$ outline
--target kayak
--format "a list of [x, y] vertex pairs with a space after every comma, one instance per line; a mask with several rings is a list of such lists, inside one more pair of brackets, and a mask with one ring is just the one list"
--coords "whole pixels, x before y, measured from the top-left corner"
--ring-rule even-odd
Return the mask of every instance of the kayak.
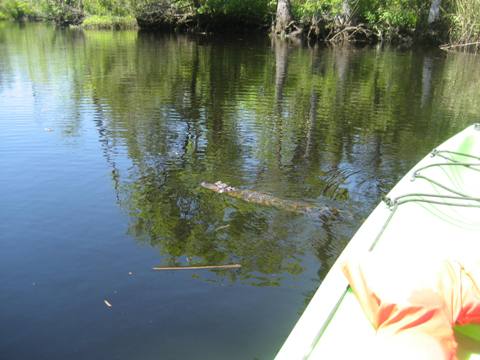
[[[422, 254], [426, 257], [444, 259], [449, 257], [468, 260], [480, 259], [480, 125], [475, 123], [440, 145], [424, 158], [400, 180], [364, 222], [331, 268], [299, 320], [276, 356], [275, 360], [310, 359], [358, 359], [358, 350], [370, 343], [376, 332], [364, 313], [341, 269], [346, 260], [369, 252], [374, 253], [386, 259], [403, 257], [407, 267], [410, 253]], [[458, 345], [457, 358], [462, 359], [480, 359], [480, 326], [476, 325], [455, 326], [455, 335]]]

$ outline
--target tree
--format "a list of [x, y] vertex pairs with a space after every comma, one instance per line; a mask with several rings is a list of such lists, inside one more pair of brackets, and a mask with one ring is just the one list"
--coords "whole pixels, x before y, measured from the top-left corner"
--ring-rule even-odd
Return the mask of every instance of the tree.
[[275, 28], [275, 33], [281, 35], [285, 35], [287, 29], [293, 18], [292, 16], [290, 0], [278, 0], [277, 5], [276, 15]]
[[432, 0], [429, 12], [428, 21], [428, 23], [429, 25], [439, 20], [440, 16], [440, 12], [441, 0]]
[[85, 14], [83, 10], [83, 0], [47, 0], [45, 4], [47, 12], [52, 19], [59, 26], [80, 25], [85, 17]]
[[340, 14], [337, 18], [337, 21], [341, 23], [343, 25], [347, 24], [350, 22], [352, 15], [352, 10], [350, 4], [348, 0], [343, 0], [342, 3], [342, 9]]

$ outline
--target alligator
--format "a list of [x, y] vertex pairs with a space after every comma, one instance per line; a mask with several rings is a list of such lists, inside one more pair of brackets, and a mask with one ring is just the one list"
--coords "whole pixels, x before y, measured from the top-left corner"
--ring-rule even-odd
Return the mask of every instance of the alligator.
[[306, 202], [302, 201], [287, 200], [278, 198], [272, 195], [251, 190], [239, 189], [219, 181], [213, 183], [203, 182], [200, 184], [203, 188], [222, 194], [226, 194], [234, 198], [240, 199], [244, 201], [264, 206], [274, 207], [279, 209], [307, 215], [313, 217], [317, 216], [322, 219], [338, 216], [340, 212], [339, 210], [333, 207], [324, 206], [322, 207], [314, 206]]

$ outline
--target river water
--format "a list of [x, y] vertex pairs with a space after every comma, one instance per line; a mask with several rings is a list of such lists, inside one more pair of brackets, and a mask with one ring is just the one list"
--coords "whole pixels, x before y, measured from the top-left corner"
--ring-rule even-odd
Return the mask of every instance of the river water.
[[[85, 32], [78, 30], [59, 30], [44, 24], [0, 24], [0, 359], [271, 359], [278, 350], [331, 265], [374, 206], [402, 175], [436, 145], [479, 119], [480, 57], [472, 55], [420, 50], [310, 47], [273, 43], [268, 39], [215, 39], [130, 32]], [[282, 199], [306, 202], [315, 207], [331, 206], [341, 210], [341, 216], [325, 219], [245, 202], [199, 188], [200, 182], [220, 180], [243, 189], [265, 192]], [[242, 269], [165, 272], [152, 271], [153, 266], [214, 265], [240, 263]]]

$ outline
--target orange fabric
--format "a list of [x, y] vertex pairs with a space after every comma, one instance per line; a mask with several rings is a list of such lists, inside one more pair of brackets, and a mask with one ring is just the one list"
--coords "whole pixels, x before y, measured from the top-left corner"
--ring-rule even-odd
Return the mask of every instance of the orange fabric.
[[409, 334], [412, 338], [426, 336], [432, 339], [441, 347], [444, 359], [456, 359], [457, 344], [453, 332], [453, 324], [480, 323], [480, 263], [467, 267], [455, 261], [429, 262], [421, 259], [402, 262], [398, 260], [382, 260], [370, 254], [367, 258], [357, 262], [349, 261], [343, 266], [343, 270], [364, 312], [380, 336], [384, 339], [389, 337]]

